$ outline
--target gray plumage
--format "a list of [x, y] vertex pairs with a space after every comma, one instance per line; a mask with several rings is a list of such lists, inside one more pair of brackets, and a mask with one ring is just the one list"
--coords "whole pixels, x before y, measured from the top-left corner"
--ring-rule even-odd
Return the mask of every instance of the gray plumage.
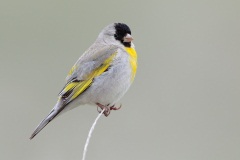
[[[126, 51], [125, 46], [135, 48], [132, 42], [131, 32], [127, 25], [120, 23], [113, 23], [104, 28], [99, 35], [96, 40], [84, 53], [78, 60], [75, 64], [71, 74], [67, 76], [66, 81], [66, 85], [74, 81], [80, 82], [86, 80], [89, 74], [93, 72], [103, 64], [107, 58], [116, 53], [107, 70], [102, 73], [98, 76], [94, 77], [92, 83], [87, 87], [85, 91], [81, 93], [78, 97], [72, 100], [70, 98], [75, 93], [69, 93], [67, 98], [63, 97], [63, 93], [64, 89], [59, 95], [59, 100], [46, 118], [40, 123], [32, 134], [30, 138], [31, 139], [36, 135], [53, 119], [57, 116], [63, 113], [80, 105], [87, 104], [100, 104], [108, 108], [115, 105], [126, 92], [130, 86], [132, 81], [131, 78], [132, 72], [132, 68], [130, 63], [131, 57]], [[106, 114], [106, 116], [110, 113]]]

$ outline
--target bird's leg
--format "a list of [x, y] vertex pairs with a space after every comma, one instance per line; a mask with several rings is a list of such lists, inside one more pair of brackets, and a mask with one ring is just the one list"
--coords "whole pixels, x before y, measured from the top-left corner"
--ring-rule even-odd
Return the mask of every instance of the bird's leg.
[[107, 117], [110, 113], [110, 110], [108, 106], [103, 105], [99, 103], [96, 103], [97, 107], [98, 105], [97, 109], [100, 114], [102, 112], [98, 110], [98, 106], [99, 107], [103, 110], [103, 109], [106, 110], [102, 113]]
[[115, 107], [115, 105], [114, 105], [110, 107], [110, 110], [119, 110], [122, 106], [121, 104], [119, 107]]

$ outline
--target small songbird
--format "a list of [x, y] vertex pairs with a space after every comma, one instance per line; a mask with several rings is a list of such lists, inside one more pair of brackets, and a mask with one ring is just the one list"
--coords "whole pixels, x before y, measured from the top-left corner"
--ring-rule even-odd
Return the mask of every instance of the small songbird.
[[71, 69], [66, 78], [66, 83], [65, 85], [59, 94], [58, 100], [56, 104], [45, 119], [43, 119], [32, 134], [30, 139], [34, 138], [45, 126], [57, 116], [80, 105], [89, 104], [95, 105], [103, 110], [106, 117], [110, 114], [110, 110], [116, 110], [120, 108], [115, 106], [115, 105], [126, 92], [129, 88], [134, 79], [137, 68], [137, 54], [133, 43], [132, 42], [133, 39], [130, 28], [124, 23], [114, 23], [107, 26], [101, 31], [96, 40], [84, 53], [78, 60]]

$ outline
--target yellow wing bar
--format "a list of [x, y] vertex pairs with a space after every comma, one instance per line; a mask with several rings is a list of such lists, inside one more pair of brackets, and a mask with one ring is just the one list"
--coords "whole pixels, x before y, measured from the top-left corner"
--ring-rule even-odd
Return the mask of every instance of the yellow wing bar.
[[[101, 75], [104, 72], [109, 68], [113, 60], [117, 53], [115, 53], [113, 54], [103, 62], [100, 66], [93, 70], [90, 74], [85, 77], [87, 77], [86, 80], [76, 80], [68, 83], [58, 95], [67, 100], [66, 103], [68, 103], [75, 99], [76, 98], [88, 88], [92, 83], [94, 78]], [[73, 72], [73, 68], [74, 68], [75, 71], [76, 68], [73, 67], [69, 72]]]
[[75, 70], [77, 68], [75, 64], [70, 70], [68, 74], [68, 76], [72, 75], [72, 74]]

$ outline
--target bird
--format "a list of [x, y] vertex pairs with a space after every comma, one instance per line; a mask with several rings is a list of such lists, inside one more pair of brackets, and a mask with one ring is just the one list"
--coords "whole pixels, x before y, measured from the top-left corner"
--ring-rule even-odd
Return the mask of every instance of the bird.
[[110, 113], [111, 110], [117, 110], [122, 107], [115, 106], [127, 91], [131, 85], [135, 77], [137, 68], [137, 53], [134, 46], [131, 31], [127, 24], [118, 22], [116, 23], [112, 23], [106, 26], [100, 33], [93, 44], [84, 52], [70, 70], [66, 78], [66, 83], [62, 90], [59, 93], [57, 102], [50, 112], [40, 123], [29, 138], [32, 139], [50, 122], [59, 115], [79, 106], [87, 104], [96, 106], [103, 111], [103, 114], [107, 117]]

